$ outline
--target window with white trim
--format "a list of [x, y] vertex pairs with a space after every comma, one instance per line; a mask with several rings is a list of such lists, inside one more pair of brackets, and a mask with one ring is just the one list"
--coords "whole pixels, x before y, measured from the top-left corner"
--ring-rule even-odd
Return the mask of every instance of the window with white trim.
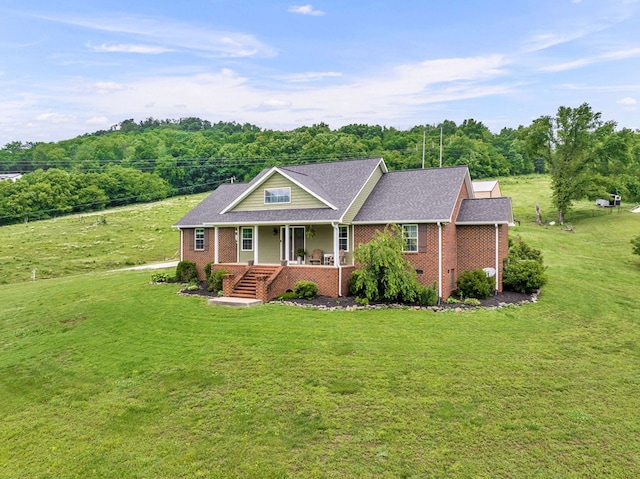
[[280, 188], [265, 188], [264, 193], [264, 204], [291, 203], [291, 187], [282, 187]]
[[339, 244], [339, 250], [348, 251], [349, 251], [348, 245], [349, 245], [348, 231], [348, 227], [346, 226], [339, 226], [339, 234], [338, 238]]
[[408, 224], [406, 225], [402, 225], [403, 245], [403, 251], [408, 252], [418, 252], [418, 224]]
[[204, 228], [196, 228], [194, 238], [195, 236], [194, 249], [197, 250], [204, 250], [204, 240], [205, 242]]
[[242, 251], [253, 251], [253, 233], [254, 231], [252, 227], [243, 227], [241, 230], [241, 247]]

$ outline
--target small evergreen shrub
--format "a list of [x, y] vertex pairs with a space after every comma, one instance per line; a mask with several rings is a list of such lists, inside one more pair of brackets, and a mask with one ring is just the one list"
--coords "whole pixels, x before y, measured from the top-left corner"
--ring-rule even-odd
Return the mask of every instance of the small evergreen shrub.
[[543, 260], [541, 250], [532, 247], [522, 240], [520, 239], [517, 241], [512, 243], [509, 248], [509, 258], [521, 260], [533, 260], [543, 264]]
[[222, 280], [222, 276], [230, 272], [224, 269], [220, 269], [213, 272], [209, 271], [209, 275], [207, 277], [208, 291], [220, 291], [223, 289]]
[[547, 281], [547, 277], [544, 266], [539, 262], [535, 260], [520, 260], [510, 259], [503, 270], [503, 284], [506, 289], [513, 291], [529, 294], [541, 288]]
[[188, 261], [180, 261], [177, 266], [176, 271], [176, 278], [180, 281], [185, 282], [189, 282], [193, 279], [197, 279], [197, 272], [195, 263]]
[[429, 286], [425, 286], [419, 285], [417, 289], [417, 295], [416, 303], [421, 306], [433, 306], [437, 304], [438, 300], [437, 282], [435, 282]]
[[514, 242], [510, 248], [508, 256], [503, 269], [503, 286], [507, 290], [529, 294], [539, 289], [547, 282], [547, 278], [543, 264], [543, 259], [541, 251], [528, 245], [523, 241]]
[[471, 306], [480, 306], [480, 300], [479, 300], [475, 298], [466, 298], [463, 302], [464, 305]]
[[457, 281], [458, 295], [463, 298], [468, 298], [485, 299], [491, 296], [495, 290], [495, 279], [492, 277], [488, 277], [482, 269], [478, 269], [474, 270], [468, 270], [463, 272]]
[[311, 281], [305, 280], [301, 280], [296, 283], [294, 288], [294, 292], [297, 298], [302, 299], [314, 299], [318, 292], [318, 285]]

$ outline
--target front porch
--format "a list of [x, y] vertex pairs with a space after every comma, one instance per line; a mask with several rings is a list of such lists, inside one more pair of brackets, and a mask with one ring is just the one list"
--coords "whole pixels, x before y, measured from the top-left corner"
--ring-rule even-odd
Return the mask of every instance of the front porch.
[[[214, 263], [228, 262], [229, 252], [237, 263], [252, 263], [256, 265], [279, 265], [288, 266], [293, 265], [336, 266], [337, 261], [342, 266], [353, 264], [352, 226], [333, 224], [290, 225], [269, 224], [267, 225], [240, 225], [233, 227], [215, 226], [209, 230], [213, 232]], [[230, 243], [234, 244], [235, 253], [228, 250]], [[229, 233], [233, 233], [233, 240], [229, 241]], [[203, 230], [203, 236], [207, 237]]]
[[256, 299], [267, 302], [278, 297], [288, 291], [292, 291], [298, 281], [304, 280], [312, 281], [318, 285], [318, 295], [333, 297], [347, 296], [348, 292], [348, 284], [355, 267], [351, 266], [327, 265], [286, 265], [264, 264], [254, 265], [246, 263], [220, 263], [212, 265], [211, 271], [225, 270], [230, 273], [223, 276], [223, 296], [228, 297], [236, 297]]

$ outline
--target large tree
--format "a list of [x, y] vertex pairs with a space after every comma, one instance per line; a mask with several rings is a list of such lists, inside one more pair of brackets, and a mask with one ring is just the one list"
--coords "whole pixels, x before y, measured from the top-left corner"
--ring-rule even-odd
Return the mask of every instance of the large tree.
[[597, 132], [603, 125], [600, 112], [592, 112], [591, 106], [585, 103], [576, 108], [560, 106], [555, 117], [545, 116], [535, 120], [531, 127], [529, 140], [541, 156], [545, 158], [552, 177], [553, 203], [558, 211], [558, 222], [563, 223], [566, 212], [570, 209], [574, 201], [586, 197], [593, 185], [593, 174], [590, 167], [595, 160], [595, 153], [598, 137]]

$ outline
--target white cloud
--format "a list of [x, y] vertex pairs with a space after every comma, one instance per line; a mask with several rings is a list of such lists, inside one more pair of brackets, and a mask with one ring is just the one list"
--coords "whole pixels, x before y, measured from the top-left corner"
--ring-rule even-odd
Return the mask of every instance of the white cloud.
[[311, 4], [300, 6], [290, 6], [288, 10], [289, 12], [298, 14], [316, 16], [320, 16], [325, 15], [325, 12], [318, 10], [314, 10]]
[[36, 116], [35, 119], [37, 121], [43, 121], [55, 123], [66, 123], [75, 120], [75, 117], [71, 115], [66, 115], [60, 114], [53, 112], [49, 112], [47, 113], [43, 113]]
[[[170, 19], [133, 15], [106, 15], [99, 17], [61, 16], [49, 16], [40, 18], [59, 23], [89, 29], [120, 34], [155, 45], [155, 47], [146, 47], [137, 43], [124, 43], [117, 46], [124, 49], [134, 47], [138, 50], [133, 53], [161, 53], [165, 51], [186, 50], [208, 56], [233, 58], [254, 56], [263, 57], [268, 57], [276, 55], [276, 51], [252, 35], [239, 32], [222, 31], [203, 27], [199, 25], [174, 21]], [[105, 44], [105, 48], [111, 48]]]
[[297, 83], [300, 82], [307, 82], [320, 81], [326, 78], [337, 77], [341, 77], [343, 73], [335, 72], [308, 72], [304, 73], [297, 73], [281, 77], [282, 78], [289, 82]]
[[144, 45], [128, 44], [111, 44], [113, 45], [101, 44], [103, 45], [89, 46], [92, 50], [100, 52], [117, 53], [126, 53], [149, 54], [158, 54], [175, 51], [172, 49], [164, 47]]
[[637, 100], [631, 97], [626, 97], [616, 101], [617, 104], [620, 104], [626, 106], [634, 106], [638, 104]]
[[111, 124], [107, 117], [103, 116], [94, 116], [86, 121], [87, 124], [92, 126], [101, 125], [105, 125], [110, 126]]
[[95, 85], [99, 94], [103, 94], [115, 91], [123, 90], [125, 88], [122, 84], [115, 82], [97, 82]]
[[590, 57], [583, 58], [568, 62], [542, 67], [539, 71], [548, 72], [558, 72], [576, 69], [592, 64], [609, 61], [621, 60], [640, 56], [640, 48], [634, 48], [630, 49], [627, 49], [610, 52]]

